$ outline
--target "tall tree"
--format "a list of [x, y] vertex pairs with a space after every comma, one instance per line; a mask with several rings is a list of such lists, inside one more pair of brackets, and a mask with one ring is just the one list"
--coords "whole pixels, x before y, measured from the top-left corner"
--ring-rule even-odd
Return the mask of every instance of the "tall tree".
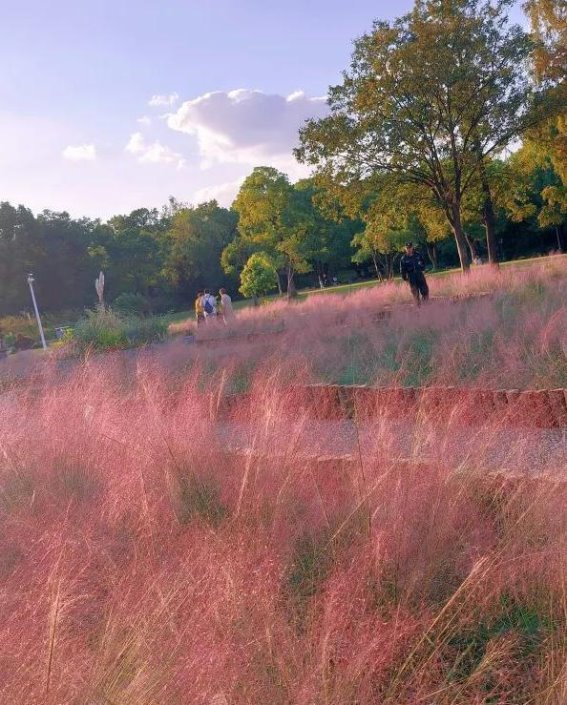
[[98, 272], [95, 261], [89, 256], [89, 251], [98, 223], [87, 219], [72, 219], [67, 212], [53, 212], [47, 210], [38, 215], [37, 222], [44, 256], [37, 267], [38, 292], [41, 293], [42, 307], [47, 310], [67, 310], [83, 306], [89, 303], [95, 293], [93, 283]]
[[337, 209], [337, 204], [332, 194], [325, 193], [324, 187], [313, 179], [309, 178], [298, 181], [294, 187], [297, 195], [303, 199], [303, 213], [310, 213], [311, 220], [307, 234], [309, 241], [305, 243], [308, 250], [311, 263], [319, 281], [320, 287], [324, 285], [325, 278], [331, 273], [336, 273], [340, 270], [350, 266], [352, 254], [352, 247], [351, 242], [354, 235], [362, 229], [363, 223], [357, 218], [349, 218], [342, 207]]
[[524, 6], [530, 20], [533, 34], [536, 41], [532, 56], [534, 73], [537, 79], [554, 97], [559, 106], [558, 113], [527, 134], [527, 145], [532, 161], [537, 161], [540, 168], [552, 167], [558, 178], [557, 182], [546, 187], [543, 197], [547, 207], [542, 216], [544, 222], [555, 225], [559, 245], [561, 245], [561, 233], [567, 212], [567, 3], [563, 0], [528, 0]]
[[287, 279], [287, 292], [290, 297], [295, 295], [295, 274], [310, 271], [311, 267], [309, 260], [312, 253], [312, 242], [309, 235], [312, 231], [313, 221], [313, 214], [304, 195], [296, 191], [286, 175], [270, 167], [258, 167], [244, 180], [233, 206], [239, 217], [238, 229], [241, 247], [246, 247], [266, 253], [279, 271], [283, 271]]
[[524, 68], [530, 49], [530, 39], [519, 26], [510, 26], [507, 17], [514, 0], [417, 0], [413, 11], [392, 23], [376, 22], [371, 32], [356, 41], [350, 70], [344, 74], [343, 83], [330, 89], [329, 102], [331, 113], [328, 117], [309, 121], [300, 134], [301, 145], [295, 152], [299, 160], [315, 165], [332, 178], [346, 184], [359, 181], [376, 172], [392, 173], [402, 180], [427, 186], [444, 212], [453, 231], [463, 271], [470, 265], [462, 222], [462, 200], [484, 159], [501, 150], [528, 126], [542, 119], [541, 103], [536, 100], [538, 93], [530, 84]]
[[[22, 309], [29, 309], [29, 293], [26, 277], [30, 271], [34, 271], [45, 256], [40, 235], [38, 224], [31, 211], [23, 206], [15, 207], [3, 201], [0, 205], [0, 314], [15, 313]], [[41, 279], [37, 286], [39, 295], [39, 288], [50, 285]]]
[[567, 220], [567, 198], [565, 198], [565, 187], [559, 175], [554, 168], [554, 163], [548, 150], [542, 147], [541, 143], [530, 139], [517, 151], [512, 156], [506, 165], [507, 178], [503, 180], [506, 186], [503, 190], [501, 198], [510, 218], [516, 222], [535, 220], [539, 228], [554, 230], [557, 250], [561, 252], [565, 247], [563, 234]]
[[198, 289], [225, 286], [230, 289], [236, 284], [235, 279], [226, 276], [221, 265], [221, 255], [226, 246], [236, 237], [237, 217], [235, 212], [219, 206], [215, 200], [192, 207], [185, 207], [177, 210], [173, 216], [167, 237], [168, 253], [164, 268], [165, 275], [169, 282], [180, 290], [185, 298], [192, 298]]

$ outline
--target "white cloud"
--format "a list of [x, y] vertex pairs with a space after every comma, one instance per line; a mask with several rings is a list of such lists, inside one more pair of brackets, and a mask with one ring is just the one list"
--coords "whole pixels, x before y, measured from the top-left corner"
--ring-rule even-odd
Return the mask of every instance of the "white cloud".
[[201, 188], [194, 193], [193, 202], [198, 203], [196, 204], [214, 200], [218, 201], [219, 205], [226, 207], [230, 206], [234, 200], [244, 180], [244, 176], [237, 180]]
[[303, 91], [296, 91], [287, 96], [268, 94], [258, 90], [239, 89], [227, 92], [211, 92], [185, 102], [173, 113], [169, 115], [167, 123], [170, 128], [196, 137], [202, 159], [202, 167], [209, 167], [215, 163], [235, 163], [254, 165], [269, 163], [292, 172], [298, 172], [298, 166], [292, 156], [292, 148], [298, 144], [298, 130], [307, 118], [324, 116], [328, 111], [324, 98], [306, 96]]
[[143, 116], [137, 119], [137, 123], [144, 126], [149, 126], [151, 123], [151, 118], [147, 116]]
[[65, 159], [72, 161], [94, 161], [96, 158], [96, 147], [92, 144], [84, 144], [75, 146], [69, 145], [63, 150], [62, 154]]
[[185, 161], [181, 155], [170, 148], [157, 141], [151, 143], [146, 141], [142, 133], [138, 132], [132, 134], [125, 148], [127, 152], [136, 156], [140, 163], [168, 164], [172, 164], [180, 168], [184, 167]]
[[171, 107], [178, 101], [179, 95], [175, 92], [168, 95], [156, 95], [152, 96], [148, 103], [149, 107], [160, 107], [167, 106]]

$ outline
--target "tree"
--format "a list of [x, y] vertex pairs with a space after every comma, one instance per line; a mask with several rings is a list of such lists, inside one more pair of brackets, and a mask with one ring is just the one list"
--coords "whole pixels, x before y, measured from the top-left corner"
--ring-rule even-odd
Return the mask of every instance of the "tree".
[[321, 191], [325, 198], [326, 211], [335, 210], [342, 218], [346, 213], [355, 227], [351, 243], [356, 249], [351, 261], [361, 264], [371, 260], [378, 278], [393, 276], [394, 258], [401, 252], [404, 243], [410, 239], [426, 249], [433, 266], [437, 267], [437, 243], [448, 236], [448, 227], [446, 218], [428, 189], [419, 184], [404, 182], [394, 174], [378, 174], [344, 187], [328, 181], [321, 174], [316, 181], [321, 184]]
[[106, 260], [106, 266], [100, 263], [107, 276], [107, 286], [109, 294], [114, 298], [123, 293], [139, 293], [149, 296], [155, 287], [162, 283], [162, 270], [164, 266], [163, 230], [158, 211], [140, 208], [127, 215], [116, 216], [109, 220], [107, 225], [97, 230], [96, 248], [90, 252], [100, 254], [102, 260]]
[[45, 210], [36, 219], [42, 244], [43, 254], [42, 260], [37, 266], [38, 291], [41, 295], [42, 307], [46, 310], [62, 310], [75, 308], [90, 304], [94, 295], [93, 282], [95, 277], [101, 269], [89, 254], [89, 249], [93, 242], [100, 224], [86, 218], [74, 219], [66, 212], [56, 212]]
[[542, 194], [546, 207], [540, 215], [540, 223], [555, 226], [559, 249], [562, 244], [561, 234], [567, 214], [567, 5], [564, 0], [528, 0], [524, 6], [530, 20], [533, 34], [536, 41], [532, 57], [534, 72], [538, 81], [554, 95], [560, 109], [557, 114], [528, 133], [525, 147], [533, 163], [537, 163], [539, 167], [547, 168], [551, 166], [558, 178], [556, 182], [548, 186]]
[[260, 252], [251, 255], [241, 273], [241, 282], [240, 291], [244, 296], [254, 298], [255, 302], [258, 297], [266, 294], [277, 287], [277, 275], [275, 267], [269, 256], [265, 253]]
[[242, 246], [267, 253], [277, 270], [285, 272], [287, 280], [287, 292], [289, 297], [296, 295], [294, 274], [308, 272], [311, 268], [309, 261], [311, 253], [308, 235], [312, 228], [312, 216], [306, 202], [290, 183], [286, 175], [270, 167], [257, 167], [244, 181], [235, 201], [233, 207], [239, 217], [238, 230]]
[[[0, 314], [15, 313], [25, 308], [29, 309], [29, 291], [26, 279], [28, 272], [37, 272], [37, 267], [44, 258], [44, 252], [37, 222], [30, 210], [21, 205], [16, 208], [6, 202], [0, 202]], [[37, 288], [39, 297], [41, 289], [51, 285], [42, 279], [38, 279]]]
[[220, 207], [215, 200], [192, 207], [185, 207], [177, 210], [172, 216], [171, 225], [166, 238], [167, 253], [164, 268], [164, 274], [169, 283], [182, 292], [185, 298], [190, 297], [199, 289], [216, 286], [229, 286], [235, 283], [233, 279], [226, 276], [221, 265], [221, 255], [227, 246], [235, 238], [237, 225], [237, 214], [233, 211]]
[[525, 10], [529, 16], [533, 33], [537, 42], [534, 48], [533, 57], [534, 69], [540, 80], [550, 81], [559, 91], [564, 92], [567, 76], [567, 6], [564, 0], [527, 0], [524, 4]]
[[540, 228], [553, 228], [555, 235], [558, 251], [563, 251], [564, 247], [562, 235], [567, 219], [567, 201], [564, 184], [554, 168], [554, 163], [549, 152], [541, 148], [541, 144], [529, 139], [510, 159], [506, 166], [509, 176], [502, 196], [510, 218], [516, 222], [535, 219]]
[[328, 117], [309, 121], [300, 133], [301, 146], [295, 152], [299, 160], [316, 166], [331, 178], [345, 185], [359, 182], [376, 173], [394, 173], [400, 180], [428, 187], [447, 218], [454, 235], [463, 271], [470, 265], [462, 222], [462, 200], [485, 159], [501, 150], [530, 125], [540, 121], [544, 112], [537, 92], [530, 84], [523, 65], [530, 52], [530, 40], [522, 28], [508, 24], [507, 14], [513, 0], [418, 0], [413, 11], [392, 23], [376, 22], [371, 32], [356, 41], [350, 71], [345, 73], [343, 83], [330, 89], [329, 102], [331, 113]]
[[306, 234], [307, 240], [304, 244], [305, 248], [309, 253], [310, 262], [317, 275], [320, 287], [324, 285], [325, 278], [329, 276], [331, 271], [335, 273], [342, 269], [350, 266], [352, 254], [351, 242], [354, 235], [362, 229], [362, 222], [357, 218], [349, 218], [331, 193], [326, 193], [325, 188], [322, 184], [318, 184], [313, 178], [299, 180], [294, 186], [297, 196], [304, 199], [303, 207], [305, 212], [309, 212], [311, 221]]

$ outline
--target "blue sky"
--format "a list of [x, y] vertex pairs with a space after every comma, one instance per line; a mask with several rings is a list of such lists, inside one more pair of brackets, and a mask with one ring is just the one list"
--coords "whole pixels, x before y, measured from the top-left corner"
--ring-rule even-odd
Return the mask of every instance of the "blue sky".
[[299, 126], [306, 117], [323, 113], [325, 92], [348, 64], [353, 39], [370, 28], [373, 18], [391, 18], [411, 8], [411, 0], [393, 3], [382, 0], [289, 0], [285, 4], [252, 0], [168, 0], [145, 2], [126, 0], [3, 0], [0, 12], [0, 199], [27, 205], [33, 209], [67, 210], [72, 214], [105, 217], [142, 206], [160, 206], [171, 195], [189, 203], [213, 197], [228, 205], [242, 180], [255, 164], [272, 164], [298, 178], [302, 173], [289, 154]]

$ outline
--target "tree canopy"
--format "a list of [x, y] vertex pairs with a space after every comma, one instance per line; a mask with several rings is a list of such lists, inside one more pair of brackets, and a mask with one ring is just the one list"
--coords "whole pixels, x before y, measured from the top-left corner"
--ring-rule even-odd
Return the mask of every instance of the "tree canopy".
[[378, 173], [391, 173], [401, 181], [427, 186], [445, 214], [453, 232], [463, 270], [470, 265], [462, 223], [462, 201], [484, 160], [500, 151], [532, 124], [541, 121], [544, 110], [538, 91], [529, 80], [525, 67], [531, 48], [530, 37], [519, 27], [509, 23], [506, 15], [513, 1], [483, 2], [476, 0], [418, 0], [410, 13], [393, 22], [376, 21], [372, 31], [356, 41], [351, 65], [341, 84], [331, 88], [329, 94], [330, 116], [309, 122], [300, 132], [301, 145], [295, 152], [300, 161], [316, 166], [320, 172], [345, 185], [354, 185]]
[[106, 273], [105, 300], [127, 310], [150, 312], [187, 308], [199, 289], [224, 287], [238, 297], [238, 290], [251, 292], [256, 279], [293, 295], [297, 286], [324, 286], [335, 279], [351, 280], [366, 276], [390, 277], [403, 243], [410, 238], [426, 251], [434, 267], [461, 265], [464, 271], [480, 254], [489, 261], [565, 249], [567, 214], [567, 6], [564, 0], [526, 0], [524, 5], [531, 32], [508, 21], [513, 0], [416, 0], [412, 11], [393, 21], [376, 21], [369, 32], [355, 41], [351, 64], [339, 85], [329, 88], [329, 116], [308, 121], [300, 132], [296, 157], [315, 168], [311, 176], [292, 184], [287, 175], [270, 166], [257, 166], [244, 181], [231, 207], [222, 207], [215, 201], [191, 205], [171, 198], [161, 209], [142, 207], [104, 222], [46, 210], [36, 215], [26, 207], [0, 201], [0, 316], [30, 309], [26, 274], [34, 272], [41, 309], [49, 311], [78, 310], [95, 304], [94, 281], [100, 270]]

